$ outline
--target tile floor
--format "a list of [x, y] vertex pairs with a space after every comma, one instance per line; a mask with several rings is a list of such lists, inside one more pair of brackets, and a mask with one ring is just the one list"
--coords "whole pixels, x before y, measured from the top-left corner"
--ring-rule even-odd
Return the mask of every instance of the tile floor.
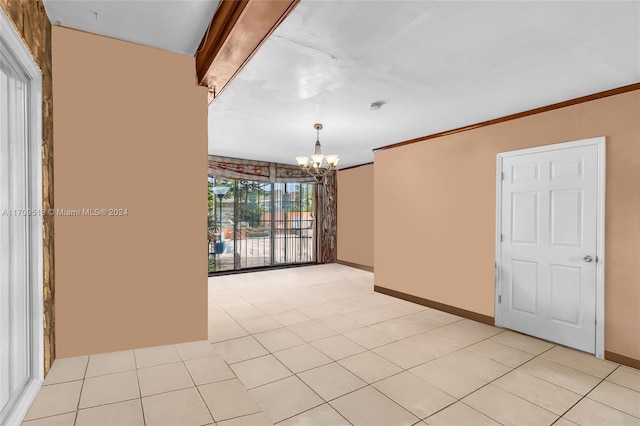
[[209, 278], [209, 340], [183, 344], [56, 360], [25, 420], [24, 426], [47, 425], [221, 425], [362, 425], [366, 426], [423, 425], [640, 425], [640, 371], [606, 361], [541, 340], [472, 321], [372, 292], [373, 274], [335, 264]]

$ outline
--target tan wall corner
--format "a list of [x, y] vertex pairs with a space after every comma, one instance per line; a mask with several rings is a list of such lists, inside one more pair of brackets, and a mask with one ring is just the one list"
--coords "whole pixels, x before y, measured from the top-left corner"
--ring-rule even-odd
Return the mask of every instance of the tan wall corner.
[[[54, 119], [55, 154], [56, 260], [56, 327], [58, 357], [63, 357], [207, 339], [206, 179], [207, 175], [207, 91], [194, 83], [194, 58], [60, 27], [53, 27], [53, 86], [56, 112]], [[126, 214], [119, 216], [64, 216], [60, 210], [79, 211], [86, 209], [126, 209]]]
[[374, 263], [373, 250], [374, 239], [373, 224], [374, 213], [373, 204], [374, 191], [373, 186], [374, 165], [370, 164], [338, 172], [338, 196], [337, 219], [338, 224], [337, 239], [337, 257], [339, 261], [373, 268]]

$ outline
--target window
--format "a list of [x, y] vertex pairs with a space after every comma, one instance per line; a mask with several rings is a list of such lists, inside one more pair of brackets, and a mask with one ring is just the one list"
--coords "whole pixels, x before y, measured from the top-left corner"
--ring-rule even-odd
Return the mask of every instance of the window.
[[208, 236], [209, 272], [215, 272], [281, 265], [315, 262], [315, 185], [307, 183], [273, 183], [228, 179], [209, 177], [209, 207]]

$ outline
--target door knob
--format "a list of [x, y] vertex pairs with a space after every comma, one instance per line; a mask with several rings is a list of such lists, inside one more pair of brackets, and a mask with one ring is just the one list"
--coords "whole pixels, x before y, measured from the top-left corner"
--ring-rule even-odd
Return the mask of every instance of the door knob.
[[583, 259], [585, 262], [590, 263], [593, 261], [593, 257], [589, 255], [586, 255]]

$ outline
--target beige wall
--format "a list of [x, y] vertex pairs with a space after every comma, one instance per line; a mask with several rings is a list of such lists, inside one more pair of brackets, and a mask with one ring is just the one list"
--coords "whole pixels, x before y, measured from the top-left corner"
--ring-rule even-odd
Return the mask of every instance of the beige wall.
[[375, 261], [375, 281], [377, 285], [489, 316], [494, 316], [494, 276], [496, 177], [496, 153], [599, 136], [606, 136], [606, 210], [605, 349], [621, 355], [640, 360], [640, 90], [532, 116], [375, 153], [374, 199]]
[[353, 263], [363, 266], [374, 267], [373, 248], [373, 180], [374, 168], [371, 164], [337, 172], [338, 181], [337, 232], [337, 257], [338, 261]]
[[205, 339], [207, 332], [206, 186], [207, 166], [207, 91], [195, 84], [194, 58], [54, 26], [53, 31], [53, 87], [55, 99], [54, 131], [55, 151], [55, 208], [63, 209], [127, 208], [129, 215], [122, 217], [56, 217], [56, 330], [57, 358]]

